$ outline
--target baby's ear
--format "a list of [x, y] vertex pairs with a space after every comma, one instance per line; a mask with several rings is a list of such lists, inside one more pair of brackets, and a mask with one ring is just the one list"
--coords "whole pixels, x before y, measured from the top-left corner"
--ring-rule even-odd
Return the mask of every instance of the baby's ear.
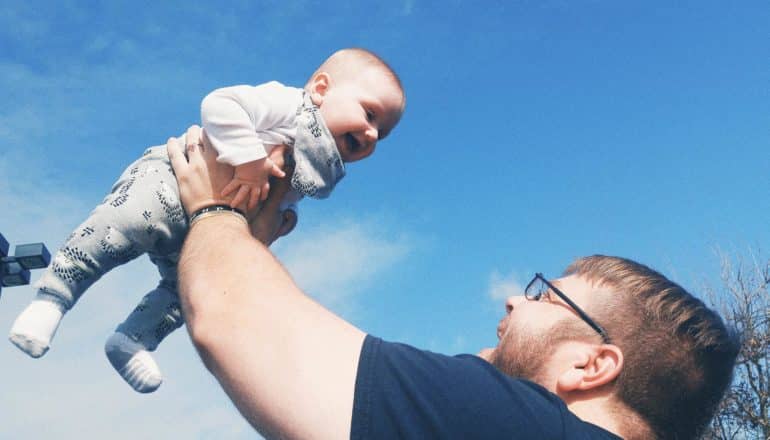
[[320, 72], [315, 75], [311, 81], [309, 91], [311, 95], [311, 99], [316, 106], [320, 106], [323, 102], [323, 100], [330, 86], [330, 82], [331, 80], [329, 74], [325, 72]]

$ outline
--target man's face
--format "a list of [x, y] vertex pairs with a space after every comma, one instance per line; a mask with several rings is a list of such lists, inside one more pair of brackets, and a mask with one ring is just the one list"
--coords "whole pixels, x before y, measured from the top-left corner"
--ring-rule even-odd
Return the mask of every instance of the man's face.
[[[593, 330], [584, 322], [579, 317], [570, 306], [565, 303], [554, 293], [543, 297], [538, 301], [528, 300], [522, 296], [512, 296], [506, 302], [506, 314], [498, 325], [498, 332], [499, 343], [492, 353], [487, 356], [489, 361], [507, 375], [528, 379], [545, 385], [544, 381], [559, 371], [558, 359], [553, 356], [559, 344], [579, 337], [584, 334], [592, 337]], [[593, 288], [581, 278], [571, 276], [551, 281], [580, 307], [587, 311], [588, 300]]]
[[326, 124], [333, 136], [341, 156], [344, 162], [354, 162], [365, 158], [372, 154], [378, 141], [386, 137], [399, 121], [403, 108], [403, 96], [398, 86], [383, 72], [373, 67], [366, 69], [354, 77], [341, 78], [337, 81], [331, 76], [329, 86], [324, 95], [319, 107]]

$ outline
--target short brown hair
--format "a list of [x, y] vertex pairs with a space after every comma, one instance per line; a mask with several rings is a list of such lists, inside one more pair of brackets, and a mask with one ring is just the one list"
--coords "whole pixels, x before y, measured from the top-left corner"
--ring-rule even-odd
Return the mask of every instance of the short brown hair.
[[391, 80], [401, 93], [405, 104], [405, 95], [403, 86], [399, 77], [393, 68], [377, 54], [367, 49], [355, 47], [338, 50], [325, 60], [311, 76], [308, 82], [312, 81], [316, 74], [325, 71], [335, 75], [357, 68], [373, 67], [381, 71], [385, 76]]
[[578, 259], [566, 269], [565, 275], [577, 275], [596, 286], [608, 289], [607, 293], [598, 295], [592, 302], [603, 302], [591, 308], [592, 315], [606, 328], [612, 340], [624, 353], [624, 367], [615, 383], [615, 394], [620, 403], [631, 409], [647, 422], [654, 433], [661, 438], [684, 439], [697, 438], [708, 423], [731, 380], [739, 345], [735, 332], [728, 330], [720, 316], [680, 286], [648, 267], [624, 258], [596, 255]]

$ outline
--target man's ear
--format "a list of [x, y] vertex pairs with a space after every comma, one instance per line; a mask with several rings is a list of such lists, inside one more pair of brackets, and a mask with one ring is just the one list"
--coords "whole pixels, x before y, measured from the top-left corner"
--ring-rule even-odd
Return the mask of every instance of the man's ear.
[[296, 212], [292, 209], [285, 209], [281, 214], [281, 223], [276, 234], [275, 240], [289, 234], [295, 227], [297, 223], [298, 219]]
[[329, 74], [325, 72], [318, 72], [312, 79], [310, 83], [309, 90], [311, 99], [316, 106], [321, 106], [323, 102], [325, 96], [330, 86], [331, 79]]
[[584, 346], [575, 349], [574, 355], [570, 357], [570, 363], [569, 368], [561, 373], [557, 379], [557, 390], [565, 392], [576, 391], [585, 391], [598, 388], [616, 379], [622, 370], [624, 359], [623, 354], [619, 347], [611, 344], [605, 344], [598, 346]]

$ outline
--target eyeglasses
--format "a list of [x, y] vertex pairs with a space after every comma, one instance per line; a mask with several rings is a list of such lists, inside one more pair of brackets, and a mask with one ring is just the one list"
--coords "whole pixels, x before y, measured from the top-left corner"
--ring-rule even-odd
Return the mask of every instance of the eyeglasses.
[[558, 296], [571, 307], [580, 317], [584, 321], [596, 331], [602, 338], [605, 343], [609, 343], [610, 339], [605, 329], [592, 319], [560, 290], [543, 277], [542, 273], [536, 273], [534, 277], [525, 288], [525, 297], [529, 300], [539, 301], [550, 290]]

